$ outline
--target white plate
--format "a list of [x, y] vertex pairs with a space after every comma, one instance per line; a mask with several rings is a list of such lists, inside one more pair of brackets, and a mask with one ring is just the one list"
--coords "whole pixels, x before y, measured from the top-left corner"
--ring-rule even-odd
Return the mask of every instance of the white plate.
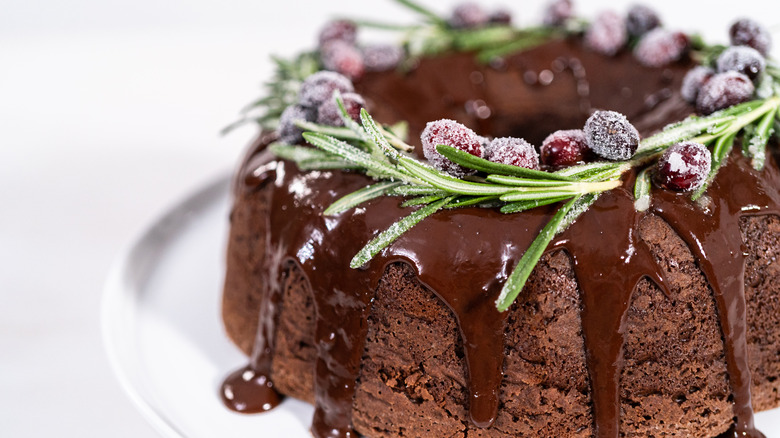
[[[223, 437], [242, 438], [270, 437], [309, 438], [308, 429], [313, 409], [306, 403], [287, 398], [277, 409], [263, 415], [240, 415], [227, 410], [220, 401], [218, 390], [222, 378], [230, 371], [245, 364], [246, 359], [225, 337], [219, 314], [229, 207], [229, 185], [227, 176], [208, 185], [176, 206], [149, 228], [116, 263], [107, 283], [102, 310], [104, 339], [112, 365], [124, 389], [141, 412], [163, 436], [171, 438], [206, 438]], [[769, 438], [780, 438], [780, 410], [757, 414], [757, 424]]]

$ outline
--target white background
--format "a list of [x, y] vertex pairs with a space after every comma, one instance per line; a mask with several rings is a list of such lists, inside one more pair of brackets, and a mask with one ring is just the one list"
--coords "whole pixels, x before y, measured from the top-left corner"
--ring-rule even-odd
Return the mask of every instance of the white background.
[[[102, 285], [112, 261], [160, 212], [206, 181], [229, 170], [255, 132], [248, 127], [222, 138], [218, 130], [235, 119], [237, 110], [260, 93], [259, 83], [270, 74], [269, 53], [287, 53], [312, 46], [319, 25], [328, 17], [342, 15], [404, 20], [410, 15], [388, 0], [268, 2], [257, 0], [2, 0], [0, 11], [0, 437], [131, 437], [156, 436], [123, 395], [109, 368], [100, 342], [99, 307]], [[711, 1], [704, 11], [697, 2], [655, 1], [669, 27], [702, 31], [713, 40], [724, 40], [728, 24], [737, 16], [748, 15], [774, 26], [780, 22], [780, 6], [774, 1]], [[537, 22], [540, 9], [539, 2], [520, 1], [514, 9], [521, 23]], [[604, 7], [614, 1], [578, 1], [581, 11]], [[427, 2], [443, 12], [451, 2]]]

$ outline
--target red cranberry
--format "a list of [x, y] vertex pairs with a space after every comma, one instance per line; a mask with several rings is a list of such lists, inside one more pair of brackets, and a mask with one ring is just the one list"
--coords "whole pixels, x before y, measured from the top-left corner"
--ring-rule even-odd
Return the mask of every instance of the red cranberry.
[[564, 25], [573, 15], [573, 6], [571, 0], [551, 0], [547, 5], [544, 11], [544, 16], [543, 21], [544, 25], [551, 27], [559, 27]]
[[561, 167], [574, 165], [585, 160], [585, 158], [590, 151], [583, 130], [559, 130], [549, 135], [544, 141], [540, 149], [541, 161], [546, 165], [553, 167]]
[[763, 56], [756, 50], [747, 46], [733, 46], [725, 50], [717, 59], [717, 67], [719, 72], [734, 71], [744, 74], [752, 80], [755, 81], [764, 70], [766, 66], [766, 62]]
[[280, 141], [289, 144], [296, 144], [303, 141], [302, 131], [295, 123], [300, 120], [307, 121], [313, 121], [316, 117], [316, 112], [300, 105], [291, 105], [284, 110], [280, 117], [278, 132]]
[[661, 25], [661, 21], [656, 11], [649, 7], [644, 5], [634, 5], [629, 10], [627, 15], [626, 24], [628, 32], [631, 36], [639, 37], [654, 29], [655, 29]]
[[713, 69], [703, 66], [697, 66], [687, 72], [683, 80], [681, 88], [681, 96], [687, 101], [691, 103], [695, 103], [700, 90], [704, 83], [708, 81], [715, 73]]
[[748, 46], [753, 48], [760, 52], [763, 56], [767, 56], [771, 48], [772, 42], [770, 32], [756, 21], [749, 19], [740, 19], [732, 25], [729, 32], [731, 44], [737, 46]]
[[336, 40], [343, 41], [352, 45], [356, 43], [357, 27], [354, 22], [347, 20], [335, 20], [327, 23], [322, 29], [319, 35], [319, 43], [320, 47], [324, 46], [325, 44]]
[[363, 55], [365, 66], [367, 71], [387, 71], [396, 68], [404, 59], [405, 53], [402, 47], [394, 45], [384, 44], [369, 45], [363, 49]]
[[662, 67], [680, 59], [687, 50], [689, 45], [689, 39], [683, 32], [672, 32], [659, 28], [651, 31], [643, 36], [637, 45], [634, 51], [634, 55], [643, 65], [656, 68]]
[[352, 82], [346, 77], [338, 73], [329, 71], [320, 71], [309, 76], [302, 84], [299, 93], [299, 103], [304, 106], [313, 108], [318, 106], [330, 99], [334, 91], [339, 90], [342, 94], [352, 92], [354, 89]]
[[609, 56], [615, 55], [626, 43], [628, 38], [625, 22], [622, 16], [613, 11], [605, 11], [598, 15], [586, 32], [585, 37], [585, 43], [590, 49], [602, 54]]
[[[344, 122], [341, 117], [341, 113], [335, 98], [331, 98], [320, 105], [317, 112], [317, 123], [332, 126], [344, 126]], [[342, 95], [343, 102], [348, 115], [356, 122], [360, 122], [360, 110], [365, 107], [365, 101], [359, 94], [353, 93], [347, 93]]]
[[539, 169], [539, 156], [534, 147], [524, 139], [505, 137], [492, 140], [486, 153], [487, 159], [493, 162], [532, 169]]
[[492, 24], [503, 25], [507, 25], [511, 24], [512, 20], [512, 15], [510, 11], [504, 9], [500, 9], [495, 11], [490, 14], [489, 18], [489, 22]]
[[711, 169], [711, 152], [702, 144], [690, 141], [676, 144], [669, 147], [658, 161], [657, 169], [655, 176], [656, 181], [661, 187], [672, 190], [679, 191], [695, 190], [701, 187], [705, 181]]
[[612, 111], [596, 111], [590, 116], [585, 125], [584, 130], [588, 146], [600, 157], [610, 160], [627, 160], [631, 158], [638, 147], [640, 139], [639, 133], [623, 114]]
[[741, 103], [749, 101], [752, 97], [755, 90], [755, 86], [749, 78], [741, 73], [730, 71], [713, 75], [700, 89], [697, 97], [696, 106], [698, 111], [702, 114], [708, 115], [722, 109]]
[[449, 22], [452, 27], [458, 29], [471, 29], [483, 27], [489, 22], [489, 17], [485, 10], [477, 3], [467, 2], [456, 6], [453, 11], [452, 15]]
[[353, 80], [359, 79], [363, 75], [365, 68], [362, 54], [358, 48], [351, 44], [340, 40], [335, 40], [327, 43], [320, 49], [321, 60], [324, 67], [328, 70], [335, 71], [344, 75]]
[[448, 145], [481, 158], [485, 155], [479, 137], [469, 128], [453, 120], [442, 119], [428, 123], [421, 135], [422, 146], [424, 155], [429, 162], [436, 168], [457, 177], [464, 176], [475, 172], [454, 163], [439, 153], [436, 149], [436, 145]]

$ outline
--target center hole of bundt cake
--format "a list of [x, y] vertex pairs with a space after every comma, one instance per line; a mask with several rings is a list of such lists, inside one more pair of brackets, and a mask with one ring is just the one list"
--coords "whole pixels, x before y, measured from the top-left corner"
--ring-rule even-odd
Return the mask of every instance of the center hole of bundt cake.
[[453, 119], [465, 124], [481, 135], [495, 137], [521, 137], [538, 146], [546, 136], [559, 129], [580, 129], [594, 109], [607, 109], [624, 113], [644, 136], [662, 127], [671, 116], [683, 116], [691, 110], [675, 96], [689, 63], [685, 62], [662, 69], [652, 69], [640, 65], [628, 51], [610, 58], [590, 51], [575, 41], [554, 41], [494, 63], [486, 64], [478, 62], [473, 54], [462, 53], [424, 59], [410, 72], [367, 75], [356, 87], [369, 99], [372, 113], [383, 122], [408, 121], [410, 125], [410, 143], [419, 144], [419, 135], [427, 122], [444, 118]]

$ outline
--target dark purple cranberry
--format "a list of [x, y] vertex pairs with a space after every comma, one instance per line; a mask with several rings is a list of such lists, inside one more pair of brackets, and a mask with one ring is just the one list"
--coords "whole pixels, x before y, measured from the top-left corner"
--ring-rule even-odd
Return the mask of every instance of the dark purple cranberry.
[[518, 138], [505, 137], [503, 138], [496, 138], [492, 140], [486, 152], [486, 158], [491, 161], [497, 163], [516, 166], [531, 169], [539, 169], [539, 155], [533, 146], [524, 139]]
[[729, 32], [731, 44], [737, 46], [748, 46], [753, 48], [760, 52], [763, 56], [767, 56], [771, 48], [772, 41], [770, 32], [764, 27], [755, 21], [750, 19], [740, 19], [732, 25]]
[[640, 37], [652, 30], [658, 28], [661, 24], [660, 18], [655, 10], [645, 5], [634, 5], [629, 9], [626, 20], [626, 25], [629, 35], [636, 37]]
[[564, 25], [573, 15], [573, 6], [571, 0], [552, 0], [546, 5], [544, 12], [543, 21], [544, 25], [551, 27], [559, 27]]
[[319, 35], [319, 43], [320, 47], [324, 46], [327, 43], [338, 40], [354, 45], [356, 41], [357, 31], [357, 27], [354, 22], [347, 20], [335, 20], [327, 23], [322, 29]]
[[330, 98], [336, 90], [340, 91], [342, 94], [354, 91], [354, 87], [351, 81], [345, 76], [335, 72], [329, 71], [320, 71], [309, 76], [304, 81], [299, 92], [299, 103], [304, 106], [312, 108], [317, 107]]
[[695, 103], [700, 90], [704, 83], [708, 81], [715, 73], [713, 69], [703, 66], [698, 66], [688, 71], [683, 80], [681, 88], [681, 96], [687, 101], [691, 103]]
[[698, 94], [696, 103], [697, 111], [702, 114], [707, 115], [740, 103], [749, 101], [752, 97], [755, 90], [754, 84], [748, 77], [741, 73], [730, 71], [713, 75], [701, 88]]
[[492, 12], [489, 16], [489, 21], [491, 24], [502, 25], [510, 25], [512, 21], [512, 16], [511, 12], [505, 9], [500, 9]]
[[404, 59], [405, 53], [402, 47], [388, 44], [378, 44], [368, 46], [363, 49], [363, 55], [366, 71], [387, 71], [396, 68]]
[[294, 124], [298, 121], [313, 121], [316, 117], [316, 112], [309, 108], [304, 107], [300, 105], [290, 105], [282, 113], [280, 117], [278, 132], [280, 141], [289, 144], [296, 144], [303, 141], [302, 132], [304, 131]]
[[605, 55], [610, 56], [614, 55], [626, 44], [628, 37], [624, 17], [613, 11], [606, 11], [599, 14], [587, 30], [585, 36], [585, 44], [592, 50]]
[[[322, 103], [317, 110], [317, 123], [332, 126], [344, 126], [344, 122], [341, 117], [341, 113], [335, 98], [335, 97]], [[360, 122], [360, 110], [365, 107], [365, 101], [359, 94], [353, 93], [346, 93], [341, 96], [346, 110], [349, 116], [356, 122]]]
[[475, 172], [454, 163], [439, 153], [436, 149], [436, 145], [448, 145], [481, 158], [484, 156], [484, 150], [480, 141], [480, 137], [469, 128], [453, 120], [443, 119], [427, 123], [421, 135], [423, 153], [427, 160], [436, 168], [457, 177], [464, 176]]
[[696, 190], [702, 186], [711, 170], [711, 152], [702, 144], [689, 141], [675, 144], [669, 147], [658, 161], [655, 177], [657, 183], [663, 188], [678, 191]]
[[665, 66], [673, 62], [678, 60], [685, 54], [689, 47], [689, 39], [683, 32], [672, 32], [659, 28], [651, 31], [644, 35], [638, 43], [634, 51], [634, 55], [643, 65], [656, 68]]
[[639, 145], [640, 137], [636, 129], [623, 114], [613, 111], [605, 111], [601, 110], [593, 113], [587, 121], [584, 128], [587, 144], [598, 156], [610, 160], [627, 160], [631, 158]]
[[456, 6], [453, 11], [452, 15], [449, 22], [452, 27], [458, 29], [473, 29], [483, 27], [489, 22], [489, 17], [487, 13], [479, 4], [471, 2], [467, 2]]
[[590, 150], [587, 144], [586, 138], [583, 130], [559, 130], [549, 135], [544, 141], [540, 149], [541, 161], [546, 165], [553, 167], [558, 167], [571, 166], [584, 161]]
[[340, 40], [335, 40], [329, 42], [322, 46], [320, 50], [321, 60], [325, 69], [337, 72], [342, 74], [353, 80], [359, 79], [363, 75], [365, 68], [363, 57], [361, 52], [358, 48], [351, 44]]
[[732, 46], [725, 50], [717, 59], [717, 67], [719, 72], [734, 71], [744, 74], [752, 80], [756, 80], [764, 70], [766, 66], [766, 62], [762, 54], [751, 47], [745, 46]]

